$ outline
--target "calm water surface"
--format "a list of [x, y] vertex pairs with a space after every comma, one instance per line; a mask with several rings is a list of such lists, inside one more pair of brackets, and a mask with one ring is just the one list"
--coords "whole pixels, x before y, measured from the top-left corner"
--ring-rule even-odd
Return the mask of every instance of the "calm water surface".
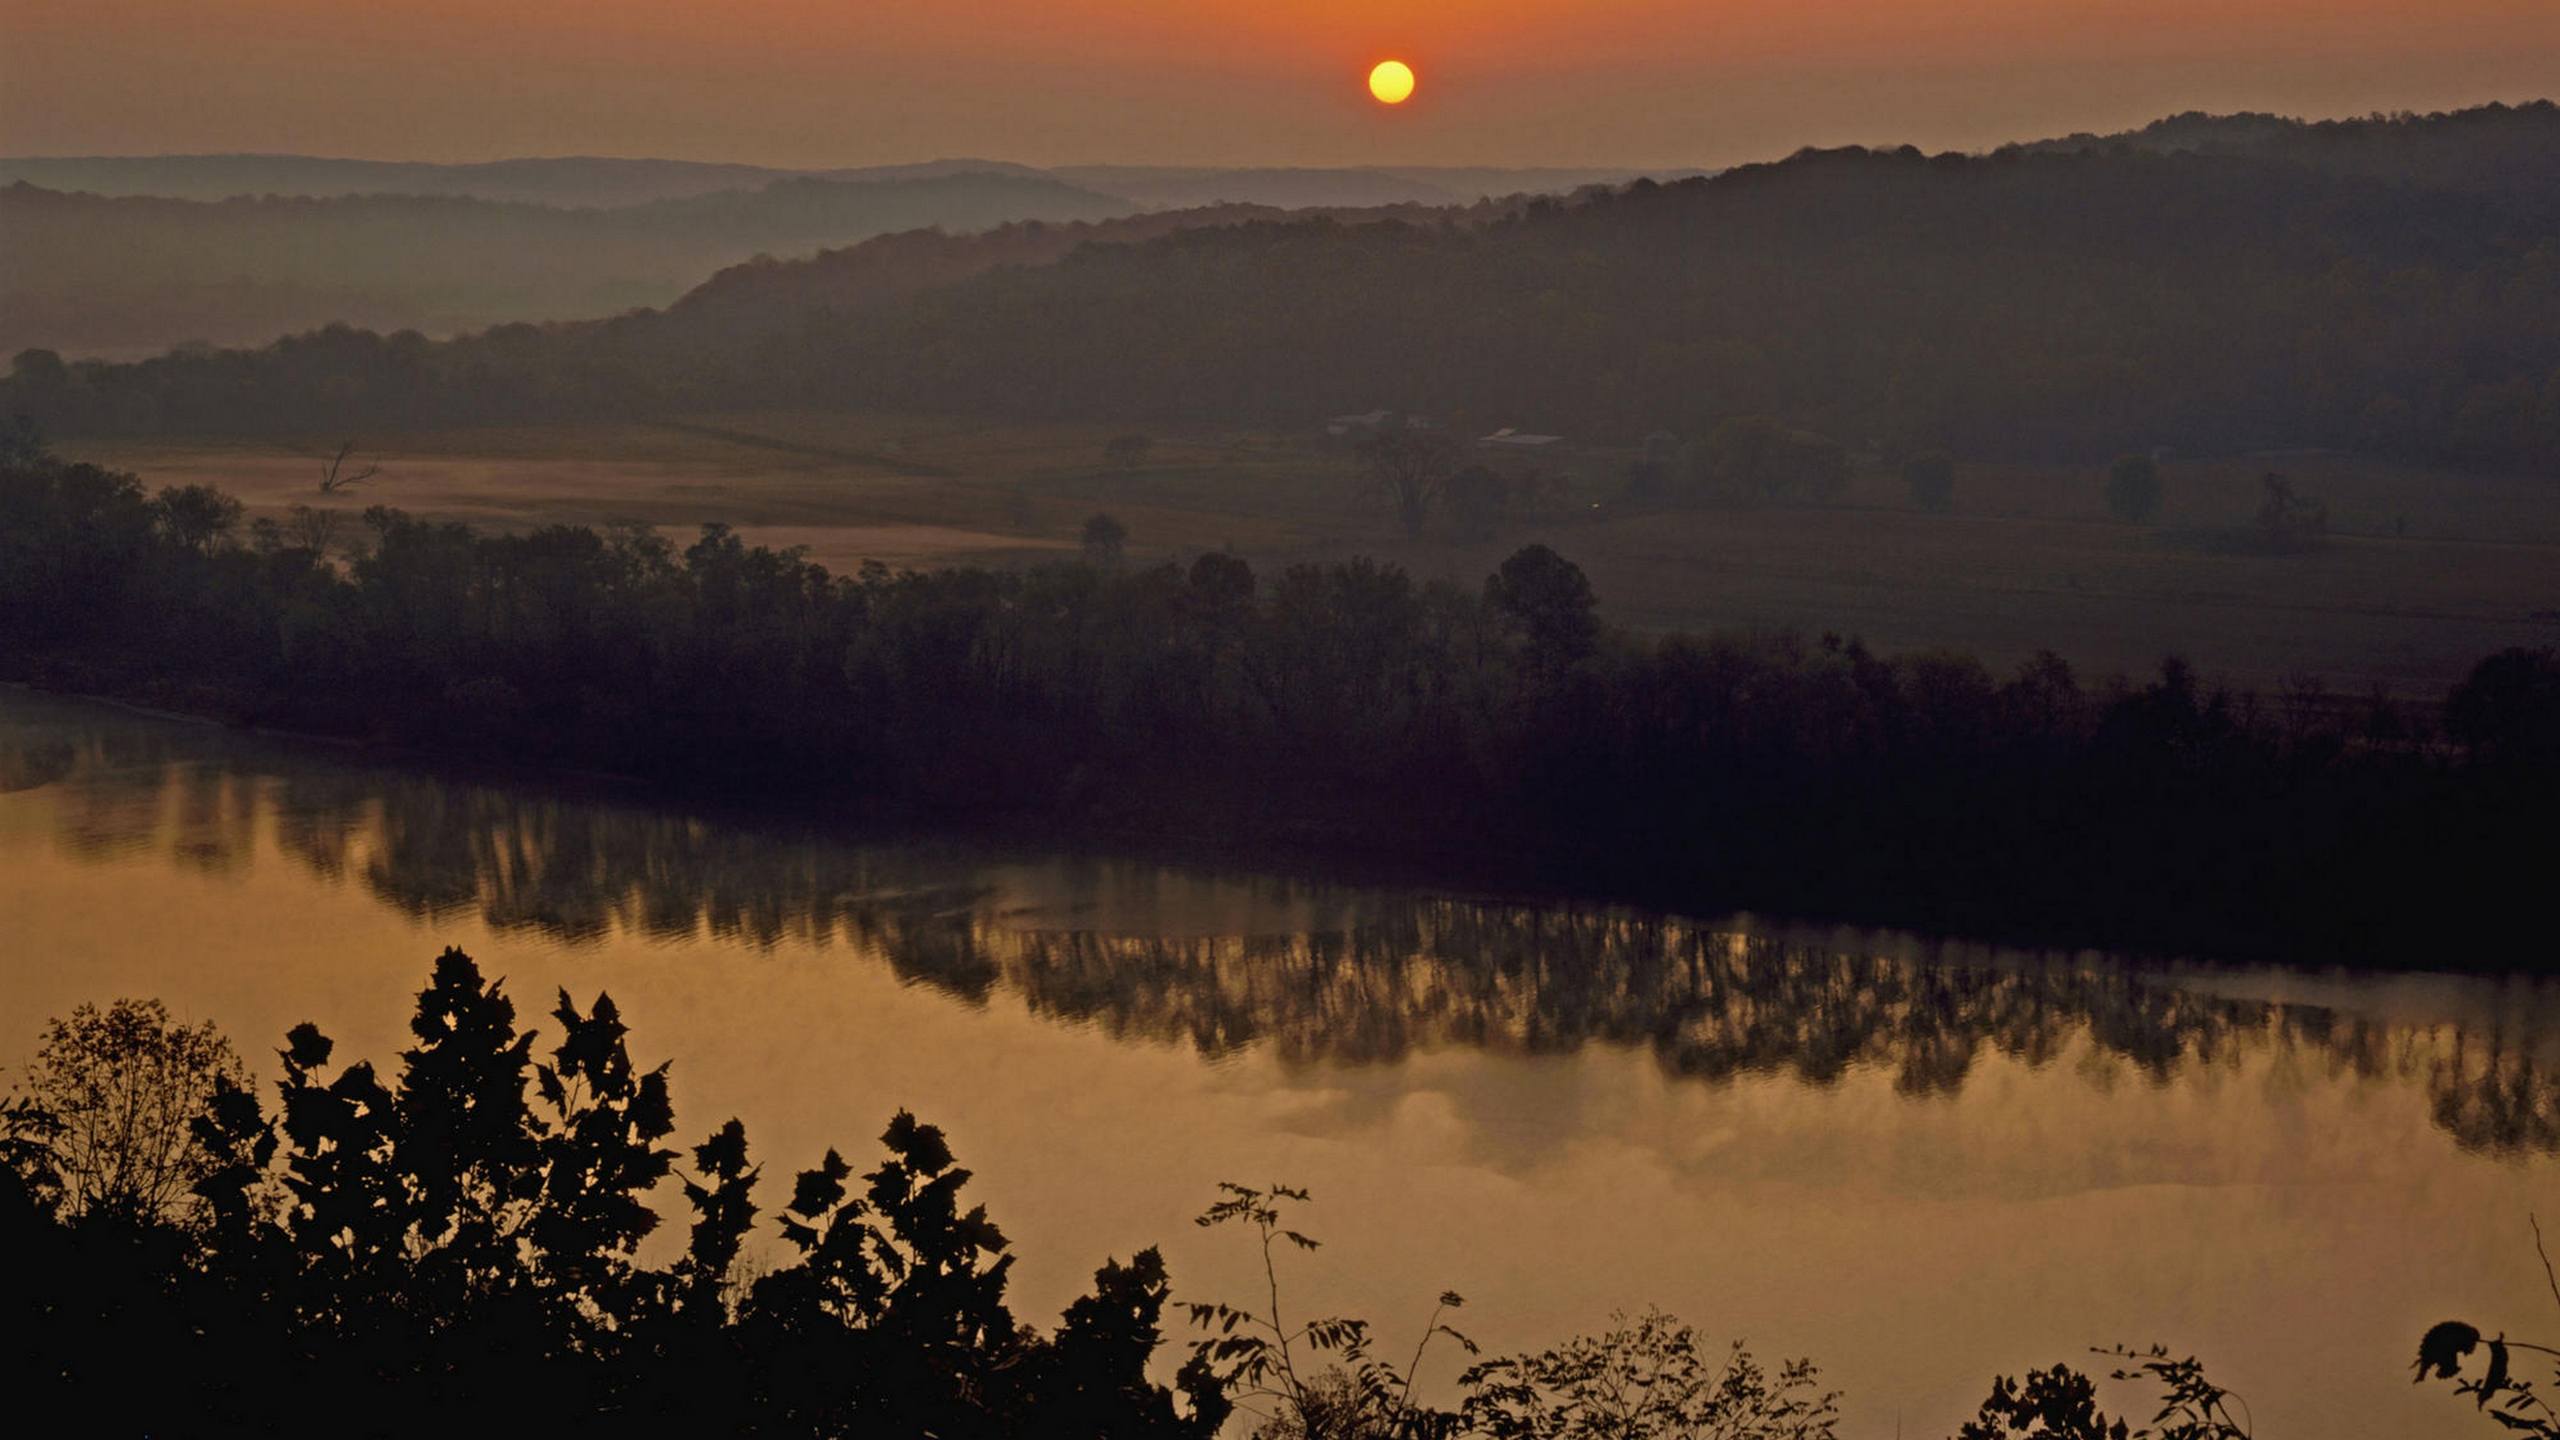
[[[1826, 1368], [1857, 1436], [1945, 1436], [2000, 1372], [2083, 1357], [2086, 1345], [2164, 1340], [2245, 1395], [2263, 1437], [2434, 1436], [2478, 1426], [2444, 1391], [2408, 1385], [2415, 1336], [2452, 1314], [2536, 1336], [2560, 1331], [2525, 1228], [2528, 1210], [2560, 1218], [2560, 988], [2419, 973], [2376, 980], [2303, 972], [2143, 969], [2096, 955], [2036, 955], [1404, 891], [1076, 856], [851, 843], [808, 832], [368, 764], [320, 750], [0, 689], [0, 1064], [24, 1059], [43, 1020], [84, 1000], [154, 994], [264, 1059], [294, 1022], [316, 1020], [348, 1057], [391, 1061], [434, 952], [460, 944], [538, 1016], [558, 986], [617, 997], [643, 1063], [673, 1056], [681, 1139], [743, 1117], [775, 1198], [831, 1143], [860, 1160], [897, 1106], [944, 1126], [1017, 1249], [1016, 1310], [1051, 1318], [1105, 1257], [1161, 1243], [1185, 1296], [1249, 1294], [1249, 1256], [1187, 1223], [1222, 1178], [1312, 1187], [1305, 1227], [1329, 1241], [1290, 1276], [1297, 1302], [1369, 1315], [1400, 1337], [1444, 1287], [1468, 1294], [1467, 1328], [1495, 1348], [1545, 1345], [1646, 1303]], [[2506, 958], [2548, 964], [2546, 941]]]

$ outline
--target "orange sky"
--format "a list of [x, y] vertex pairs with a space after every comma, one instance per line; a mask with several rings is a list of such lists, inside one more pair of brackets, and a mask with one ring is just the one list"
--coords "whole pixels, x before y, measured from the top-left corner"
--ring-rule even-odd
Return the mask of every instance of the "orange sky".
[[[1962, 148], [2075, 129], [2110, 129], [2189, 107], [2336, 114], [2560, 95], [2560, 0], [1467, 0], [723, 0], [0, 0], [0, 153], [33, 154], [256, 150], [446, 160], [590, 152], [825, 166], [970, 155], [1039, 162], [1718, 164], [1851, 140]], [[1365, 69], [1391, 53], [1413, 61], [1423, 80], [1414, 103], [1390, 113], [1364, 100]]]

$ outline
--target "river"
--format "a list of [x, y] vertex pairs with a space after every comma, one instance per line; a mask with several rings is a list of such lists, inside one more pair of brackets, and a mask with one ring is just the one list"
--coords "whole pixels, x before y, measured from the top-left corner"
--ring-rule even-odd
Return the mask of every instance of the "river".
[[[2179, 966], [1343, 883], [1215, 865], [862, 839], [579, 789], [387, 764], [353, 753], [0, 688], [0, 1065], [24, 1061], [46, 1017], [129, 994], [217, 1024], [268, 1074], [285, 1029], [312, 1019], [351, 1057], [391, 1063], [434, 954], [456, 944], [506, 981], [526, 1021], [547, 1013], [556, 987], [614, 994], [643, 1064], [671, 1057], [681, 1140], [741, 1116], [764, 1169], [767, 1207], [831, 1144], [864, 1167], [887, 1116], [902, 1106], [943, 1127], [1016, 1251], [1015, 1310], [1046, 1325], [1105, 1257], [1160, 1243], [1182, 1298], [1251, 1297], [1260, 1270], [1238, 1234], [1190, 1225], [1221, 1179], [1311, 1188], [1299, 1226], [1327, 1243], [1283, 1272], [1291, 1307], [1370, 1316], [1399, 1356], [1443, 1288], [1469, 1297], [1458, 1324], [1494, 1350], [1543, 1346], [1653, 1304], [1770, 1359], [1808, 1355], [1843, 1392], [1844, 1435], [1944, 1437], [2002, 1373], [2062, 1361], [2093, 1369], [2090, 1345], [2166, 1343], [2243, 1396], [2262, 1437], [2434, 1436], [2484, 1430], [2466, 1402], [2408, 1380], [2419, 1332], [2449, 1316], [2543, 1340], [2560, 1333], [2526, 1216], [2560, 1222], [2560, 986], [2411, 969], [2395, 976]], [[2547, 966], [2547, 941], [2499, 959]], [[1444, 1395], [1456, 1356], [1425, 1362]]]

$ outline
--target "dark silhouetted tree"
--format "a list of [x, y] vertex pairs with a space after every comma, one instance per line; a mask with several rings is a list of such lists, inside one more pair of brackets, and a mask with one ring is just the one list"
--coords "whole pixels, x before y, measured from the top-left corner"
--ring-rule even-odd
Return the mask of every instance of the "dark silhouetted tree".
[[155, 521], [172, 542], [184, 549], [205, 553], [222, 541], [238, 524], [244, 511], [240, 501], [205, 483], [162, 489], [152, 502]]
[[26, 1076], [29, 1101], [49, 1119], [53, 1162], [65, 1207], [72, 1213], [102, 1212], [131, 1219], [168, 1220], [195, 1203], [194, 1188], [216, 1163], [191, 1130], [220, 1087], [245, 1085], [246, 1073], [228, 1041], [207, 1021], [191, 1027], [175, 1023], [157, 1000], [121, 999], [103, 1011], [85, 1004], [49, 1024], [44, 1042]]
[[1599, 635], [1595, 596], [1584, 571], [1543, 544], [1532, 544], [1509, 556], [1485, 584], [1485, 602], [1522, 639], [1525, 656], [1532, 670], [1548, 674], [1560, 672], [1594, 653]]
[[1459, 452], [1456, 440], [1443, 429], [1411, 426], [1392, 417], [1360, 440], [1358, 450], [1369, 486], [1384, 500], [1406, 538], [1418, 538], [1426, 526], [1431, 506], [1439, 499], [1443, 487], [1455, 470]]
[[1097, 514], [1086, 520], [1081, 533], [1082, 552], [1087, 563], [1102, 568], [1116, 567], [1123, 559], [1128, 532], [1123, 524], [1108, 514]]

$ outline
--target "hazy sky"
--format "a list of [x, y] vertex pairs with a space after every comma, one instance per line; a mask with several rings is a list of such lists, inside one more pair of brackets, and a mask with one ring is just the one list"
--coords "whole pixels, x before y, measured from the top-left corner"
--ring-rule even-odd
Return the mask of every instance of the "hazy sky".
[[[828, 166], [967, 155], [1037, 162], [1715, 164], [1852, 141], [1966, 147], [2078, 129], [2113, 129], [2187, 108], [2334, 115], [2560, 95], [2560, 0], [1359, 0], [477, 0], [0, 0], [0, 152], [22, 154], [262, 151], [441, 160], [584, 152]], [[1389, 54], [1411, 60], [1422, 78], [1415, 101], [1391, 112], [1366, 100], [1360, 77]]]

